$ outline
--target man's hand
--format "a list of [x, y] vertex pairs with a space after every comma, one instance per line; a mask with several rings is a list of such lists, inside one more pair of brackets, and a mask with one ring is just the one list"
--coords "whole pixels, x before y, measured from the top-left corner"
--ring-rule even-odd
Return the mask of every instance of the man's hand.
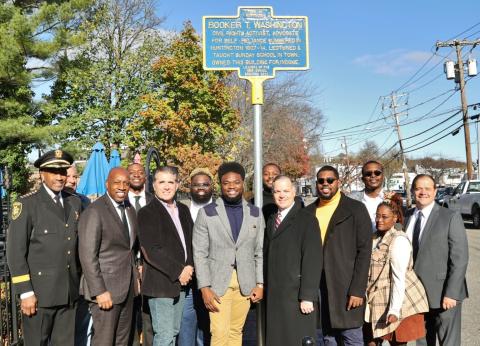
[[187, 285], [190, 280], [192, 279], [194, 269], [192, 266], [188, 265], [186, 266], [185, 266], [181, 273], [179, 277], [179, 280], [182, 286], [183, 286]]
[[388, 323], [394, 323], [398, 321], [398, 317], [394, 315], [390, 314], [387, 319]]
[[309, 301], [302, 300], [300, 303], [300, 309], [303, 314], [309, 314], [313, 312], [314, 311], [314, 307], [313, 302]]
[[37, 299], [35, 295], [22, 299], [21, 300], [21, 312], [27, 316], [32, 316], [36, 314], [37, 308]]
[[444, 297], [442, 303], [442, 308], [445, 310], [451, 309], [457, 305], [457, 301], [448, 297]]
[[249, 297], [252, 303], [256, 303], [260, 301], [263, 297], [263, 287], [261, 287], [257, 286], [253, 288]]
[[96, 296], [96, 300], [98, 305], [100, 309], [105, 310], [109, 310], [113, 307], [113, 303], [110, 292], [108, 291]]
[[347, 311], [361, 306], [363, 303], [363, 299], [362, 297], [350, 296], [349, 295], [349, 299], [347, 307]]
[[210, 287], [202, 287], [201, 290], [203, 301], [205, 305], [205, 306], [209, 312], [219, 312], [219, 310], [215, 303], [221, 304], [220, 298], [216, 295]]

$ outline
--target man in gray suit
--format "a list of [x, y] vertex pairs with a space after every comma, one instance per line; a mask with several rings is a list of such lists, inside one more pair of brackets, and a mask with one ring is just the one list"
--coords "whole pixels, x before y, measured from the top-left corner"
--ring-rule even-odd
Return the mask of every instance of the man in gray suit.
[[221, 197], [199, 211], [195, 224], [193, 234], [193, 248], [195, 269], [198, 287], [201, 291], [203, 300], [210, 313], [211, 345], [216, 346], [222, 345], [241, 346], [243, 326], [250, 306], [250, 301], [255, 303], [261, 300], [263, 296], [263, 250], [264, 222], [259, 208], [247, 203], [243, 197], [243, 187], [245, 175], [244, 167], [235, 162], [226, 162], [219, 167], [218, 174], [221, 185]]
[[460, 214], [439, 206], [433, 201], [436, 194], [435, 180], [430, 175], [420, 174], [415, 177], [412, 186], [412, 191], [415, 195], [416, 207], [411, 209], [407, 212], [405, 224], [407, 234], [412, 243], [414, 264], [414, 269], [424, 285], [428, 298], [430, 311], [425, 315], [427, 333], [426, 338], [417, 341], [417, 345], [423, 345], [436, 346], [436, 336], [441, 346], [452, 346], [461, 344], [461, 311], [462, 301], [468, 296], [465, 277], [468, 261], [468, 247], [466, 233]]
[[113, 168], [109, 173], [106, 184], [107, 193], [91, 204], [82, 215], [79, 225], [79, 255], [83, 271], [80, 287], [81, 294], [90, 302], [90, 308], [93, 320], [93, 334], [92, 341], [93, 345], [128, 345], [132, 323], [133, 311], [133, 299], [138, 281], [138, 273], [135, 266], [134, 249], [137, 231], [137, 222], [135, 210], [128, 201], [129, 179], [129, 173], [123, 168]]

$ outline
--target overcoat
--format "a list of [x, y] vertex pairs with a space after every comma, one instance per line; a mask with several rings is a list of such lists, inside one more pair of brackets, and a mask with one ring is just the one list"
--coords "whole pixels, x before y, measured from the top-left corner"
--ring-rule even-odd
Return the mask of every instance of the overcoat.
[[[266, 346], [273, 346], [280, 345], [287, 346], [299, 346], [303, 337], [316, 335], [316, 328], [318, 312], [318, 290], [322, 266], [322, 250], [319, 225], [315, 217], [303, 209], [298, 201], [293, 206], [277, 229], [275, 231], [275, 222], [276, 214], [271, 215], [267, 223], [264, 247], [266, 300]], [[307, 315], [300, 311], [300, 300], [305, 300], [314, 302], [315, 311]]]
[[[331, 328], [345, 329], [356, 328], [363, 325], [365, 303], [360, 307], [347, 311], [349, 296], [364, 297], [366, 291], [371, 253], [372, 236], [371, 221], [366, 207], [360, 202], [352, 199], [341, 193], [340, 201], [329, 222], [323, 245], [323, 270], [320, 288], [321, 294], [322, 328], [327, 330]], [[319, 199], [304, 209], [315, 214]]]

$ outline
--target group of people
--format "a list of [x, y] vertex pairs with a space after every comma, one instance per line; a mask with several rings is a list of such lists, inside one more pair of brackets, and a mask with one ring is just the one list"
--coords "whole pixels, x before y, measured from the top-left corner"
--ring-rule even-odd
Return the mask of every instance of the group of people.
[[42, 182], [39, 190], [21, 197], [13, 203], [7, 239], [7, 257], [15, 292], [19, 295], [25, 345], [85, 345], [90, 336], [92, 345], [119, 345], [240, 346], [246, 319], [252, 304], [264, 303], [265, 345], [297, 346], [309, 335], [320, 345], [379, 345], [384, 339], [397, 346], [416, 339], [418, 344], [435, 345], [437, 337], [441, 345], [460, 345], [460, 321], [462, 300], [467, 297], [465, 278], [468, 256], [466, 233], [460, 216], [435, 204], [435, 180], [429, 175], [418, 175], [412, 183], [417, 206], [404, 215], [398, 196], [383, 190], [383, 167], [378, 161], [368, 161], [361, 171], [366, 190], [349, 197], [342, 193], [338, 170], [331, 166], [323, 166], [316, 175], [318, 199], [306, 207], [296, 195], [296, 184], [272, 162], [263, 167], [263, 209], [257, 208], [244, 197], [245, 169], [237, 162], [225, 162], [218, 168], [219, 198], [214, 198], [216, 182], [208, 168], [196, 168], [190, 174], [190, 200], [178, 202], [176, 197], [180, 182], [178, 170], [172, 166], [157, 167], [153, 175], [153, 195], [145, 190], [145, 168], [140, 164], [131, 164], [126, 168], [113, 168], [108, 175], [105, 195], [92, 202], [75, 192], [78, 177], [70, 154], [60, 149], [43, 154], [34, 164], [39, 169]]

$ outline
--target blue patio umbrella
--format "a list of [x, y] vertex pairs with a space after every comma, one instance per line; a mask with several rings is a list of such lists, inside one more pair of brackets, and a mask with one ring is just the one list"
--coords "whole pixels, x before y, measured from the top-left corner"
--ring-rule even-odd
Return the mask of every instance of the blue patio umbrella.
[[4, 198], [6, 195], [6, 190], [4, 186], [4, 183], [2, 171], [0, 169], [0, 198]]
[[77, 192], [86, 195], [91, 198], [95, 199], [103, 195], [106, 190], [105, 184], [110, 168], [105, 153], [105, 147], [100, 143], [96, 143], [93, 147], [91, 155], [84, 170], [77, 188]]
[[119, 152], [115, 149], [111, 151], [111, 152], [109, 164], [110, 168], [113, 168], [118, 167], [121, 165], [121, 161]]

